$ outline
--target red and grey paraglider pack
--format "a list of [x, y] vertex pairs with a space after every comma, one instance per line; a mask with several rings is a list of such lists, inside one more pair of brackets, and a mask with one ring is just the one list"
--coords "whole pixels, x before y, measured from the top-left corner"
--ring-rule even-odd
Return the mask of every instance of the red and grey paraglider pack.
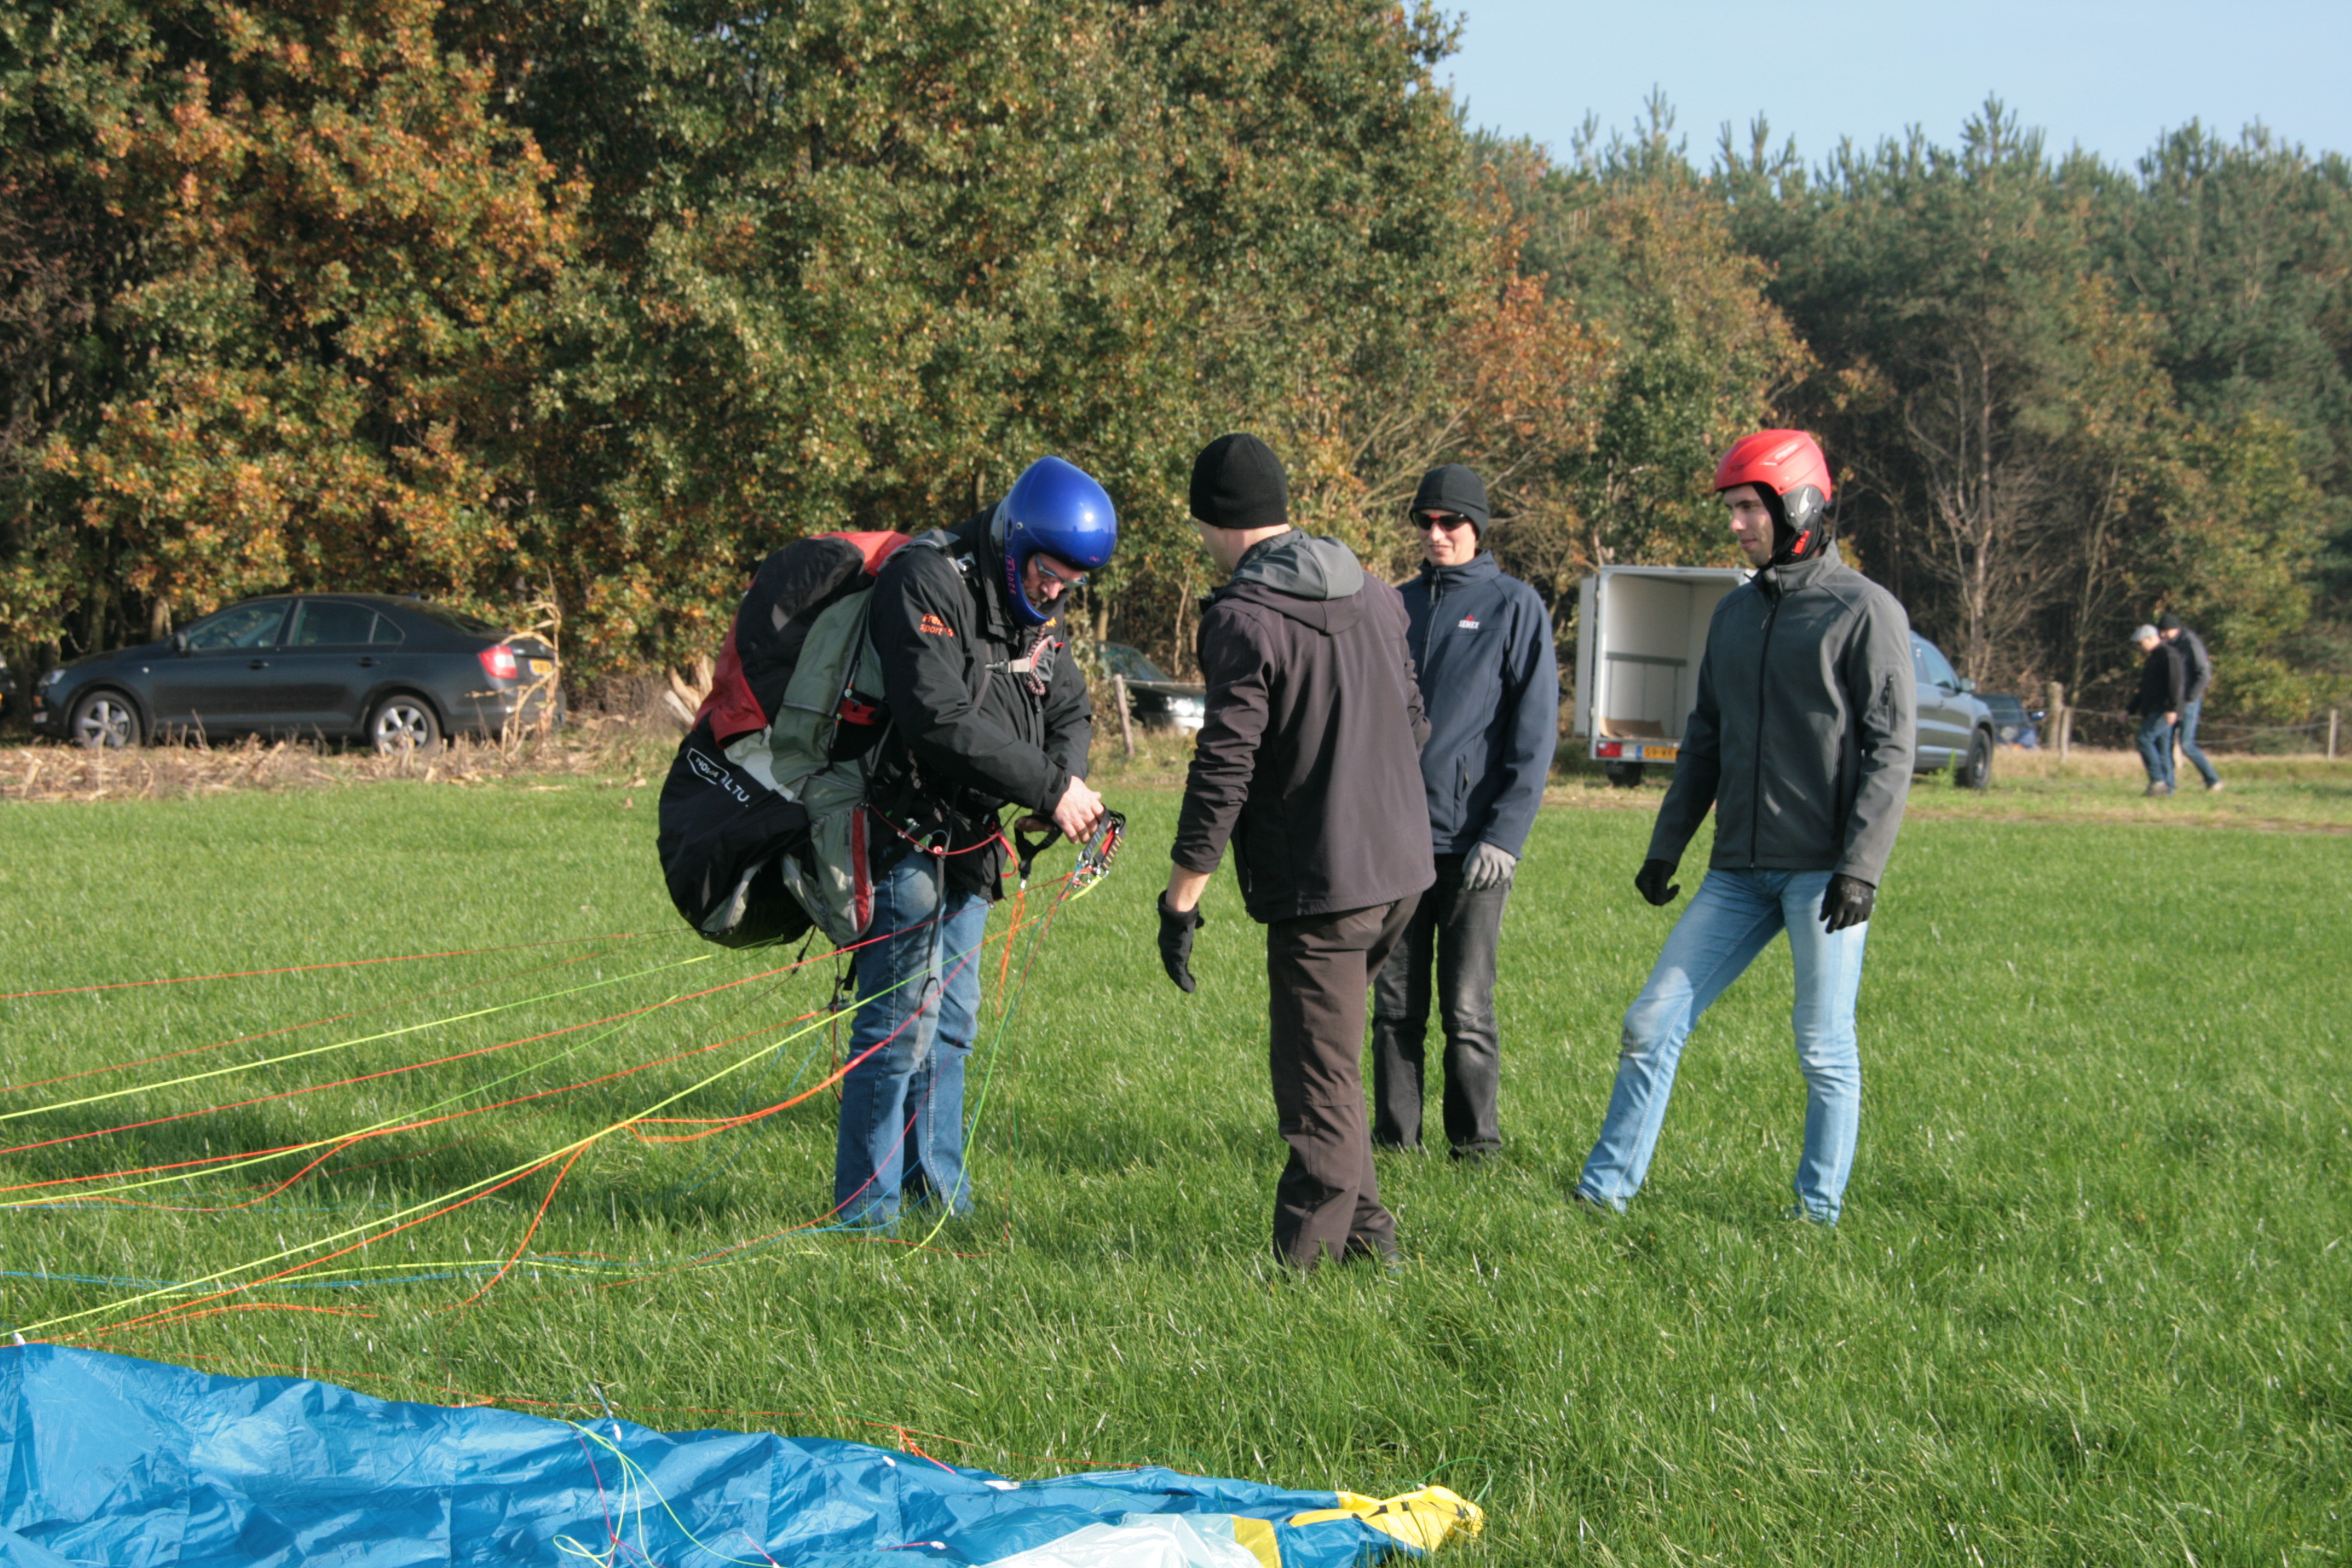
[[660, 796], [657, 848], [669, 892], [681, 915], [704, 936], [727, 946], [746, 946], [796, 938], [817, 924], [840, 946], [857, 941], [871, 916], [871, 884], [865, 873], [866, 759], [887, 726], [887, 716], [866, 630], [867, 593], [886, 560], [911, 541], [897, 531], [821, 534], [789, 543], [766, 557], [740, 605], [714, 671], [713, 687], [679, 748]]

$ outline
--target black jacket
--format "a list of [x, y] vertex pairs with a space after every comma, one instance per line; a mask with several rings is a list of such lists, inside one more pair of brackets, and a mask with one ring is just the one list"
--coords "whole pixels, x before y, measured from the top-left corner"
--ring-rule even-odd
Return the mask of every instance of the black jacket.
[[1801, 562], [1769, 566], [1720, 600], [1714, 613], [1678, 764], [1654, 829], [1650, 857], [1675, 862], [1712, 805], [1717, 819], [1710, 866], [1738, 869], [1834, 870], [1876, 886], [1881, 881], [1906, 804], [1915, 743], [1916, 693], [1907, 616], [1889, 593], [1843, 563], [1834, 546]]
[[[875, 768], [874, 806], [894, 825], [920, 836], [937, 828], [949, 833], [950, 885], [994, 896], [1004, 857], [996, 816], [1009, 803], [1046, 816], [1074, 778], [1086, 776], [1092, 712], [1083, 675], [1063, 654], [1058, 622], [1033, 630], [1016, 627], [1005, 598], [1001, 554], [989, 539], [992, 508], [937, 535], [922, 536], [890, 557], [876, 582], [870, 609], [871, 636], [883, 673], [889, 727]], [[877, 860], [887, 867], [908, 847], [899, 833], [877, 833]], [[1024, 658], [1037, 662], [1025, 673], [1010, 668]]]
[[2199, 635], [2192, 629], [2182, 627], [2179, 637], [2168, 644], [2179, 657], [2183, 668], [2184, 702], [2201, 702], [2209, 691], [2213, 672], [2210, 656]]
[[2183, 704], [2187, 683], [2181, 655], [2176, 646], [2160, 640], [2143, 663], [2137, 689], [2126, 711], [2147, 718], [2179, 710]]
[[1198, 635], [1199, 659], [1208, 686], [1206, 716], [1190, 770], [1171, 858], [1181, 868], [1213, 872], [1230, 839], [1246, 908], [1261, 922], [1383, 905], [1420, 892], [1435, 879], [1418, 752], [1429, 731], [1406, 643], [1407, 619], [1398, 591], [1367, 574], [1345, 545], [1293, 530], [1255, 545], [1206, 604]]
[[1420, 759], [1435, 853], [1463, 855], [1483, 842], [1520, 856], [1541, 801], [1558, 739], [1559, 690], [1551, 623], [1540, 598], [1528, 584], [1503, 574], [1491, 552], [1456, 568], [1428, 565], [1400, 590], [1409, 618], [1408, 644], [1432, 731]]

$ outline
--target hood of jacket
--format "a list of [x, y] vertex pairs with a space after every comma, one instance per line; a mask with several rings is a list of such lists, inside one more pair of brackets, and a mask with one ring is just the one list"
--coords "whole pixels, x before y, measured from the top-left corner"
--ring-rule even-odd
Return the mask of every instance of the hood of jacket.
[[1362, 565], [1345, 544], [1334, 538], [1309, 535], [1295, 529], [1255, 545], [1243, 556], [1231, 579], [1213, 598], [1230, 595], [1271, 607], [1290, 618], [1329, 635], [1353, 626], [1363, 613], [1359, 596], [1367, 578]]

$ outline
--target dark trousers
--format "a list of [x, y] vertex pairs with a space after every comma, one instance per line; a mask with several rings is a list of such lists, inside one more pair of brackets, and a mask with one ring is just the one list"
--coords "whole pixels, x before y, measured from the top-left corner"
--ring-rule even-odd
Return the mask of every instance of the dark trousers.
[[1464, 856], [1439, 855], [1436, 883], [1422, 895], [1403, 937], [1379, 973], [1373, 994], [1374, 1142], [1381, 1145], [1416, 1147], [1423, 1137], [1424, 1040], [1432, 1004], [1432, 968], [1444, 1038], [1443, 1122], [1448, 1146], [1458, 1154], [1499, 1149], [1498, 1119], [1499, 1042], [1493, 1005], [1499, 931], [1511, 884], [1472, 892], [1462, 886]]
[[1370, 984], [1399, 942], [1414, 906], [1410, 898], [1387, 905], [1272, 922], [1267, 926], [1271, 1078], [1280, 1131], [1291, 1151], [1276, 1192], [1274, 1248], [1286, 1261], [1310, 1272], [1327, 1257], [1366, 1254], [1386, 1257], [1396, 1250], [1393, 1218], [1379, 1201], [1360, 1068]]

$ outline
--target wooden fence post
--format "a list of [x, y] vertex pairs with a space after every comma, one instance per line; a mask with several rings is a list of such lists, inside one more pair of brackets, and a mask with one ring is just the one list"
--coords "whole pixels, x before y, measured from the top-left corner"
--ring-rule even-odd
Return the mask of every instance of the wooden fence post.
[[2055, 738], [2060, 748], [2060, 758], [2063, 760], [2063, 725], [2064, 714], [2065, 689], [2063, 683], [2053, 679], [2046, 684], [2043, 719], [2042, 726], [2042, 740], [2046, 749]]
[[2327, 748], [2326, 753], [2328, 760], [2337, 760], [2339, 753], [2338, 745], [2340, 723], [2340, 709], [2331, 709], [2329, 715]]
[[1114, 674], [1111, 679], [1117, 706], [1126, 758], [1132, 759], [1135, 750], [1126, 681], [1123, 675]]

